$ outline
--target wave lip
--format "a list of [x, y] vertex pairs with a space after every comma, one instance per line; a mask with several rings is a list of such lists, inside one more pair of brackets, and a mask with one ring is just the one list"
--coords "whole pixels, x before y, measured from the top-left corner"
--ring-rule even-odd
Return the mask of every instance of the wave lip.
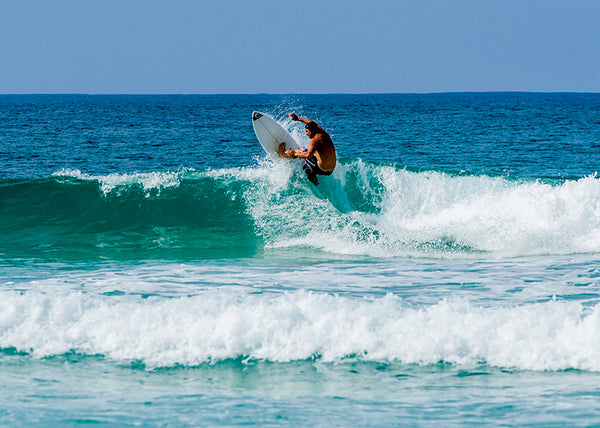
[[600, 306], [585, 308], [575, 302], [551, 301], [512, 307], [476, 307], [465, 301], [443, 301], [424, 308], [411, 308], [394, 296], [361, 299], [300, 291], [281, 294], [245, 294], [221, 291], [206, 291], [196, 296], [172, 299], [95, 296], [79, 293], [64, 295], [50, 295], [34, 292], [20, 293], [4, 292], [1, 300], [0, 347], [28, 353], [37, 358], [74, 352], [90, 355], [103, 355], [116, 361], [141, 361], [149, 367], [192, 366], [234, 359], [286, 362], [304, 360], [339, 362], [348, 360], [381, 361], [428, 365], [442, 362], [465, 366], [480, 364], [522, 370], [557, 370], [574, 369], [600, 371], [600, 346], [596, 338], [600, 322]]
[[141, 187], [147, 197], [152, 194], [159, 195], [161, 190], [180, 186], [181, 180], [185, 177], [187, 173], [193, 171], [193, 169], [187, 169], [175, 172], [157, 172], [126, 174], [121, 174], [115, 173], [107, 175], [91, 175], [77, 170], [63, 169], [52, 174], [53, 177], [69, 177], [84, 181], [90, 181], [99, 183], [103, 195], [106, 196], [116, 189], [125, 189], [129, 187], [136, 186]]

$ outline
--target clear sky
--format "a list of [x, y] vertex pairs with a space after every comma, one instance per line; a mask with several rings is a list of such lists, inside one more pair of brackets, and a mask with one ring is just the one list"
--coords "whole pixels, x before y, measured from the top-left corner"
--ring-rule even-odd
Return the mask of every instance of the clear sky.
[[567, 91], [600, 92], [600, 0], [594, 0], [313, 0], [303, 1], [271, 0], [0, 0], [0, 93], [200, 93], [340, 93], [482, 91]]

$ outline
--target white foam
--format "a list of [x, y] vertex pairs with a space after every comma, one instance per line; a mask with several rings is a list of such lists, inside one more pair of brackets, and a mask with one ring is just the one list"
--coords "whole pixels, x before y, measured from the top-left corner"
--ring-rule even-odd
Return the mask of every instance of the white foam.
[[[347, 166], [340, 165], [333, 176], [327, 178], [331, 191], [325, 200], [313, 196], [309, 190], [272, 197], [274, 193], [251, 190], [248, 200], [251, 214], [271, 247], [308, 246], [339, 254], [352, 254], [382, 257], [391, 256], [438, 256], [445, 257], [477, 255], [484, 252], [492, 256], [510, 257], [528, 255], [588, 253], [600, 252], [600, 180], [594, 176], [552, 185], [536, 181], [513, 181], [500, 177], [474, 176], [455, 176], [433, 171], [417, 173], [388, 166], [371, 166], [358, 161]], [[345, 193], [354, 191], [370, 199], [371, 211], [342, 209], [348, 205]], [[351, 172], [357, 176], [351, 190], [348, 177]], [[292, 186], [302, 187], [302, 180]]]
[[159, 194], [162, 189], [177, 187], [180, 185], [182, 177], [191, 170], [183, 170], [175, 172], [158, 172], [140, 173], [124, 174], [116, 173], [105, 175], [92, 175], [76, 170], [64, 169], [54, 173], [53, 176], [65, 176], [87, 181], [98, 181], [100, 184], [100, 188], [105, 196], [122, 188], [134, 185], [140, 185], [147, 197], [152, 193]]
[[416, 239], [420, 241], [432, 241], [447, 236], [459, 243], [479, 250], [509, 255], [549, 254], [600, 251], [600, 241], [593, 241], [588, 238], [600, 232], [600, 180], [589, 177], [555, 186], [538, 182], [512, 182], [501, 178], [481, 177], [452, 177], [438, 173], [417, 174], [404, 172], [388, 174], [383, 179], [387, 189], [409, 189], [403, 192], [388, 192], [389, 197], [384, 201], [384, 207], [379, 223], [381, 229], [401, 240]]
[[600, 371], [600, 342], [596, 339], [600, 325], [600, 305], [586, 308], [577, 303], [562, 301], [550, 301], [517, 306], [483, 307], [459, 300], [443, 300], [434, 305], [414, 308], [390, 294], [380, 298], [356, 298], [300, 291], [284, 293], [247, 294], [228, 290], [203, 291], [194, 297], [144, 299], [136, 296], [102, 296], [80, 293], [2, 292], [0, 300], [0, 348], [14, 347], [39, 358], [73, 351], [88, 354], [101, 354], [118, 361], [142, 360], [150, 367], [199, 364], [234, 358], [251, 358], [282, 362], [318, 358], [323, 361], [341, 361], [347, 357], [373, 361], [400, 361], [405, 363], [434, 364], [441, 361], [461, 365], [471, 365], [484, 362], [493, 366], [532, 370], [560, 370], [569, 368]]

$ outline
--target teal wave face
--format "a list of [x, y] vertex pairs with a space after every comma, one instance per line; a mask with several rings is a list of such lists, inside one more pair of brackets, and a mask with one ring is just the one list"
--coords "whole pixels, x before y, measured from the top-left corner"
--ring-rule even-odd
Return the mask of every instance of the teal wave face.
[[51, 259], [84, 259], [191, 258], [242, 257], [252, 255], [260, 246], [260, 241], [254, 233], [252, 221], [245, 213], [243, 202], [239, 198], [239, 188], [203, 176], [187, 177], [185, 173], [175, 173], [168, 176], [157, 175], [155, 184], [146, 182], [151, 176], [111, 176], [96, 178], [76, 176], [56, 176], [32, 180], [15, 180], [2, 182], [0, 189], [3, 221], [0, 230], [1, 235], [0, 252], [9, 257], [29, 257]]

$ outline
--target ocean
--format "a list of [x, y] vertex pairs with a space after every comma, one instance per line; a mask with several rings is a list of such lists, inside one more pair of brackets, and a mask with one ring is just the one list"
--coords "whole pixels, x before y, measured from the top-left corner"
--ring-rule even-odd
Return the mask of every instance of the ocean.
[[[5, 426], [310, 426], [588, 426], [600, 424], [600, 135], [600, 94], [552, 93], [447, 93], [443, 94], [106, 96], [95, 95], [0, 95], [0, 390], [0, 425]], [[338, 153], [338, 167], [315, 188], [305, 177], [298, 161], [269, 162], [254, 135], [250, 116], [255, 109], [273, 116], [305, 146], [308, 142], [301, 125], [288, 119], [290, 111], [315, 120], [331, 134]]]

